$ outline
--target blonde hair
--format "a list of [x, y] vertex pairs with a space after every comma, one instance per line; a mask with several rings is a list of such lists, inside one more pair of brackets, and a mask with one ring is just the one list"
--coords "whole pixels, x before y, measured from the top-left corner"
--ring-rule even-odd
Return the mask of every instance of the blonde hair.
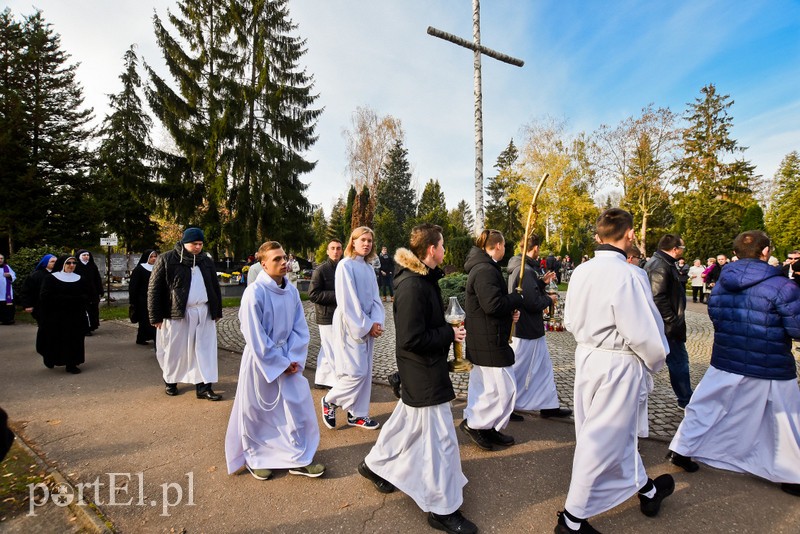
[[352, 258], [356, 257], [357, 255], [354, 250], [354, 246], [353, 245], [354, 241], [367, 233], [371, 234], [373, 238], [373, 243], [369, 254], [364, 258], [366, 262], [370, 262], [377, 256], [375, 242], [375, 234], [373, 230], [366, 226], [356, 227], [352, 232], [344, 251], [344, 253], [347, 257]]
[[259, 263], [266, 258], [266, 253], [271, 250], [282, 248], [282, 246], [279, 242], [275, 241], [265, 241], [259, 248], [256, 254], [256, 259]]

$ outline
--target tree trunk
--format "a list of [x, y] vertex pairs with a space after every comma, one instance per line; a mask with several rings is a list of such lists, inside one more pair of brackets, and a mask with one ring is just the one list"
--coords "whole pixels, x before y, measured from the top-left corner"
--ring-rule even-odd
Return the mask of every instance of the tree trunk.
[[475, 46], [474, 53], [474, 91], [475, 135], [475, 233], [476, 237], [484, 230], [483, 183], [483, 136], [482, 113], [481, 68], [480, 33], [480, 0], [473, 0], [473, 42]]

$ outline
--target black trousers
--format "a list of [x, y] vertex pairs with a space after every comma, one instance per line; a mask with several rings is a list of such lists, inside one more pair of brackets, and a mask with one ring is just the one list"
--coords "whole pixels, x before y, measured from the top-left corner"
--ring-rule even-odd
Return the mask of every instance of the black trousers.
[[15, 314], [15, 307], [13, 303], [7, 303], [0, 301], [0, 323], [5, 324], [12, 324], [16, 321], [14, 320]]
[[698, 294], [699, 296], [699, 302], [703, 304], [705, 297], [705, 295], [703, 291], [703, 286], [692, 286], [692, 294], [693, 302], [698, 302]]

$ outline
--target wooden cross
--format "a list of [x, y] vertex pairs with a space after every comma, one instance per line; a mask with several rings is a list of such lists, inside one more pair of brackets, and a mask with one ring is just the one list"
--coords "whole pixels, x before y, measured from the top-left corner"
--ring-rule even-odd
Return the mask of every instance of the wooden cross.
[[524, 65], [523, 61], [491, 49], [480, 44], [480, 0], [473, 0], [473, 41], [471, 42], [451, 34], [429, 26], [427, 30], [428, 34], [448, 41], [474, 51], [474, 94], [475, 134], [475, 231], [476, 236], [480, 234], [484, 228], [483, 189], [483, 141], [481, 71], [481, 54], [485, 55], [506, 63], [520, 67]]

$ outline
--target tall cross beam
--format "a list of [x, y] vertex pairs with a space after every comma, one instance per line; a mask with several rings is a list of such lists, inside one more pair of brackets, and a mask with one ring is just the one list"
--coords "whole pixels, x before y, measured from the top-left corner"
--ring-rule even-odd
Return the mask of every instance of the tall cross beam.
[[454, 35], [429, 26], [426, 30], [428, 34], [448, 41], [468, 49], [473, 50], [474, 54], [473, 64], [474, 68], [474, 104], [475, 126], [475, 231], [476, 236], [480, 234], [484, 228], [483, 189], [483, 139], [482, 104], [481, 56], [485, 55], [503, 62], [520, 67], [524, 65], [523, 61], [481, 45], [480, 40], [480, 0], [473, 0], [473, 41], [471, 42]]

